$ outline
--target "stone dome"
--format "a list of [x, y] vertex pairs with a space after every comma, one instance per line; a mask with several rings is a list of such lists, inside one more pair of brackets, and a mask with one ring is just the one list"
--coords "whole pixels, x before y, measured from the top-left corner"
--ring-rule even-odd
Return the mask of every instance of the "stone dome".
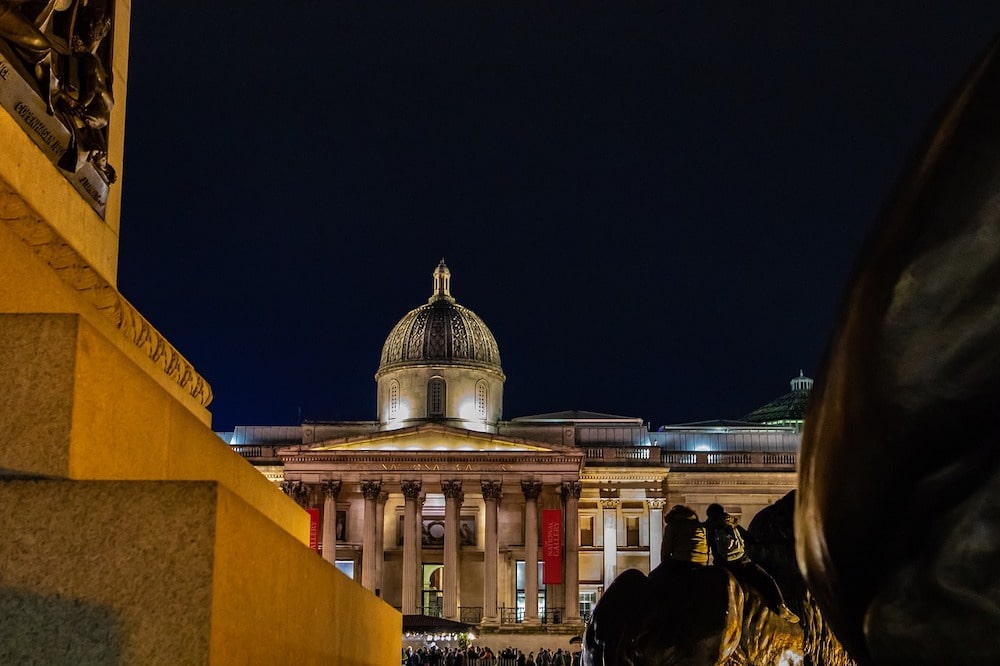
[[456, 303], [450, 292], [450, 272], [442, 259], [434, 272], [434, 291], [427, 304], [411, 310], [393, 327], [384, 344], [377, 376], [388, 370], [412, 365], [437, 364], [477, 366], [492, 370], [502, 375], [498, 345], [490, 329], [474, 312]]

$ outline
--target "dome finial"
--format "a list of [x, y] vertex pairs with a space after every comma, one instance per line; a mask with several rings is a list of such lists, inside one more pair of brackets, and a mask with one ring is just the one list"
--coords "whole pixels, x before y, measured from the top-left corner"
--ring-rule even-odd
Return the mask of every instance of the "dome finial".
[[431, 303], [438, 300], [445, 300], [453, 303], [455, 299], [450, 295], [450, 271], [446, 265], [443, 257], [440, 261], [433, 274], [433, 292], [428, 302]]

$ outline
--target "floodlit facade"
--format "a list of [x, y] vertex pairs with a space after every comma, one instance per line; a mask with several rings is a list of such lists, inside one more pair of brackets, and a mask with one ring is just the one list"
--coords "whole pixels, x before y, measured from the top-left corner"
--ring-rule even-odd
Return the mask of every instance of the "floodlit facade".
[[496, 340], [479, 316], [456, 302], [450, 291], [450, 272], [442, 260], [435, 270], [430, 301], [404, 315], [387, 337], [376, 376], [378, 420], [343, 422], [308, 421], [296, 426], [240, 427], [221, 436], [302, 504], [318, 513], [318, 542], [324, 558], [407, 615], [432, 615], [479, 625], [482, 632], [577, 633], [604, 590], [619, 572], [632, 567], [647, 572], [658, 565], [664, 511], [674, 504], [685, 503], [703, 515], [708, 504], [719, 501], [744, 522], [794, 488], [800, 437], [796, 424], [738, 421], [715, 421], [668, 426], [652, 432], [642, 419], [574, 410], [502, 420], [504, 376]]

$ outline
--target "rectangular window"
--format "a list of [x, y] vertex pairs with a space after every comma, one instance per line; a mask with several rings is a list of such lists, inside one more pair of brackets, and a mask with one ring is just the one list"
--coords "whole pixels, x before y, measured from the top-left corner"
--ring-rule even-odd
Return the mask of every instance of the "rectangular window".
[[640, 539], [639, 516], [625, 516], [626, 530], [626, 547], [639, 547], [640, 543]]
[[580, 547], [592, 547], [594, 544], [594, 516], [580, 516]]
[[335, 564], [336, 568], [350, 578], [354, 580], [355, 564], [353, 560], [336, 560]]
[[[517, 560], [515, 567], [517, 622], [522, 622], [524, 615], [526, 596], [525, 567], [525, 561]], [[538, 561], [538, 611], [539, 617], [545, 617], [546, 601], [546, 588], [543, 582], [543, 563]]]

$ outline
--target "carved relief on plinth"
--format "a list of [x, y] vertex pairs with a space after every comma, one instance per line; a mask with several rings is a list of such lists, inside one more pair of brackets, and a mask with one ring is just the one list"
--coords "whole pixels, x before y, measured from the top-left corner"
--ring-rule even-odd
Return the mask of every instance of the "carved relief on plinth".
[[342, 488], [342, 482], [338, 480], [323, 480], [322, 485], [325, 498], [330, 499], [335, 501], [338, 498]]
[[422, 485], [419, 480], [406, 480], [401, 482], [401, 491], [406, 500], [418, 500], [420, 496]]
[[113, 105], [110, 33], [114, 11], [110, 0], [48, 0], [44, 2], [27, 2], [23, 0], [0, 0], [0, 102], [41, 150], [59, 167], [94, 210], [103, 216], [109, 185], [116, 180], [115, 170], [108, 164], [108, 125]]
[[281, 484], [281, 490], [289, 497], [298, 504], [304, 508], [308, 507], [310, 494], [309, 487], [301, 481], [297, 480], [284, 480]]
[[481, 487], [483, 498], [486, 500], [494, 500], [499, 502], [502, 497], [502, 482], [498, 480], [486, 480], [481, 482]]
[[542, 482], [533, 480], [522, 480], [521, 483], [522, 494], [526, 500], [537, 500], [542, 491]]
[[571, 500], [569, 499], [579, 500], [582, 490], [582, 485], [580, 481], [568, 481], [561, 484], [560, 492], [564, 501]]
[[365, 499], [373, 501], [377, 500], [382, 491], [382, 484], [381, 480], [363, 480], [360, 485], [360, 491]]

